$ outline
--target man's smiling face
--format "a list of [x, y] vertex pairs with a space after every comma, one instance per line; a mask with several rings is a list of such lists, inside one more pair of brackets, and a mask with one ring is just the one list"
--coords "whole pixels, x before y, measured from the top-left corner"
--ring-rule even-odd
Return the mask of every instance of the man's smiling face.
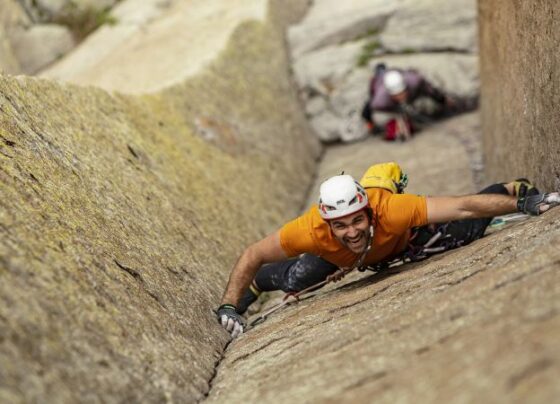
[[356, 254], [362, 253], [367, 246], [368, 239], [369, 225], [370, 225], [367, 214], [365, 210], [361, 210], [359, 211], [344, 217], [330, 220], [329, 223], [334, 235], [339, 242]]

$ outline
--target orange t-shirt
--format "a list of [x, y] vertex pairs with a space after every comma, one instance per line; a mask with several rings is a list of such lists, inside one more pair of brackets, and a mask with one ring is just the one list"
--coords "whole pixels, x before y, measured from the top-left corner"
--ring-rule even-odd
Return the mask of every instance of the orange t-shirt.
[[[407, 194], [395, 194], [382, 188], [366, 188], [370, 205], [374, 212], [375, 232], [371, 249], [365, 259], [363, 264], [372, 264], [391, 258], [404, 250], [409, 238], [411, 228], [427, 224], [427, 206], [425, 197]], [[306, 213], [284, 225], [280, 230], [280, 243], [285, 253], [289, 256], [296, 256], [302, 253], [310, 253], [318, 256], [340, 267], [347, 267], [353, 265], [359, 255], [352, 252], [341, 244], [334, 236], [328, 224], [321, 217], [315, 204]]]

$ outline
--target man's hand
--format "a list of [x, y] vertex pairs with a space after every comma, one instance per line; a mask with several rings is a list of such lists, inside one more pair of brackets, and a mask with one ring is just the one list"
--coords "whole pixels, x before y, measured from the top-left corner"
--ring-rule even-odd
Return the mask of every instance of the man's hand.
[[230, 304], [222, 304], [218, 309], [216, 313], [217, 315], [218, 321], [227, 331], [231, 333], [232, 338], [235, 338], [243, 333], [245, 322], [242, 316], [236, 312], [236, 307]]
[[560, 204], [560, 196], [558, 192], [552, 193], [546, 193], [523, 197], [518, 199], [517, 203], [517, 207], [518, 211], [531, 215], [539, 215], [550, 209], [550, 208]]

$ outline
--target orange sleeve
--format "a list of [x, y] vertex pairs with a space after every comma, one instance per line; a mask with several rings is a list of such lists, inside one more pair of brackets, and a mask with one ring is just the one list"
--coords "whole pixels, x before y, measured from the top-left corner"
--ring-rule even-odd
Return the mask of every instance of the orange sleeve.
[[309, 212], [285, 224], [280, 230], [280, 240], [281, 246], [287, 256], [291, 257], [296, 256], [302, 253], [312, 253], [317, 254], [317, 247], [312, 235], [312, 230], [311, 219]]
[[387, 199], [387, 203], [384, 205], [381, 214], [385, 217], [382, 219], [387, 225], [387, 230], [392, 233], [397, 234], [402, 234], [406, 229], [427, 224], [427, 205], [425, 196], [421, 196], [406, 194], [395, 194]]

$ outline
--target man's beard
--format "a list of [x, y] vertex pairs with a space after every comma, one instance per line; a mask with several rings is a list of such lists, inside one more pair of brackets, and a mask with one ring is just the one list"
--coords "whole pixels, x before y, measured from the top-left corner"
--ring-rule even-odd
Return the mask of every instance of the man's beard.
[[359, 234], [352, 238], [348, 237], [342, 237], [342, 244], [355, 253], [360, 253], [366, 248], [367, 236], [367, 231], [360, 231]]

